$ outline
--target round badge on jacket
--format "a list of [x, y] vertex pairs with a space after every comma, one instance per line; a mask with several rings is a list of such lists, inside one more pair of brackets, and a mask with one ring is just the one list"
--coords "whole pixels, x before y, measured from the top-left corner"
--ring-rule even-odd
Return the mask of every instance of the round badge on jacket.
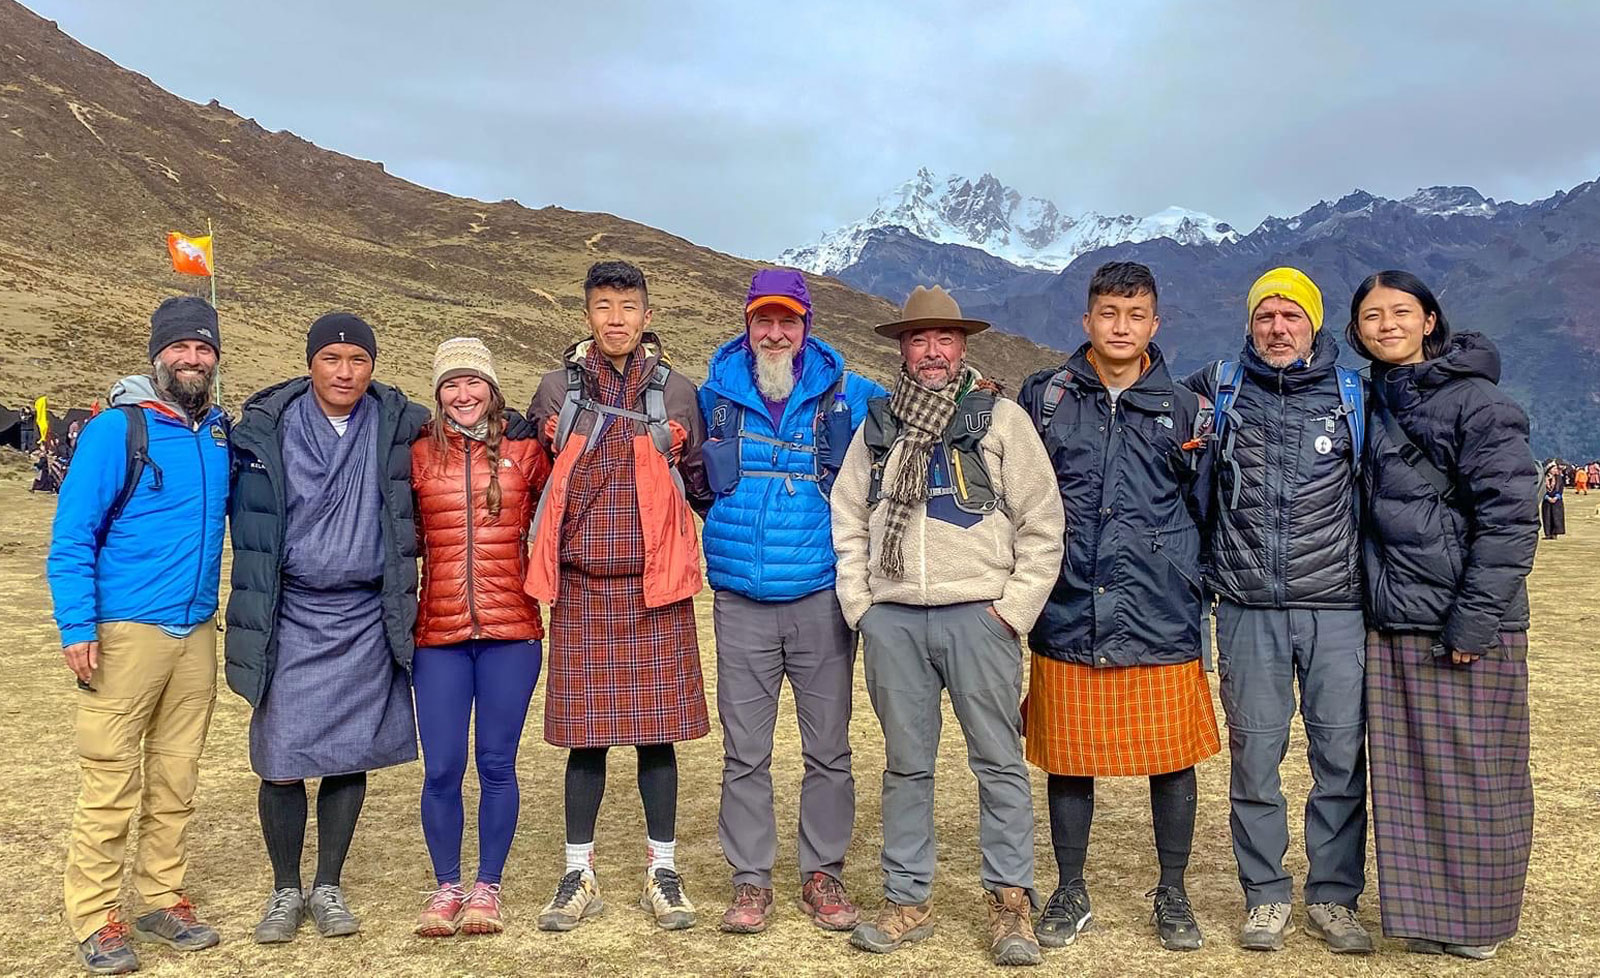
[[1316, 452], [1321, 455], [1327, 455], [1332, 451], [1333, 445], [1332, 439], [1325, 435], [1316, 437], [1314, 444]]

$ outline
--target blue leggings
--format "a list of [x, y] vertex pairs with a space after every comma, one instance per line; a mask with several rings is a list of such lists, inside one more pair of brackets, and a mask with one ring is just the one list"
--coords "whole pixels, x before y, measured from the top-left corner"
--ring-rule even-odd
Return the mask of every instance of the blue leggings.
[[471, 640], [451, 645], [416, 649], [412, 667], [417, 723], [424, 755], [425, 782], [421, 798], [422, 826], [438, 882], [459, 883], [464, 816], [462, 786], [467, 764], [468, 724], [476, 701], [475, 755], [480, 786], [478, 881], [499, 883], [518, 820], [520, 797], [516, 774], [517, 751], [542, 659], [539, 641]]

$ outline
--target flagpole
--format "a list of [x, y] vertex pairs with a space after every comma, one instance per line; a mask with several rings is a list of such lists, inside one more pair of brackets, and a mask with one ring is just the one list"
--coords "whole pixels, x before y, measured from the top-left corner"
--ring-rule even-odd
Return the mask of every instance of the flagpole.
[[[217, 305], [216, 290], [216, 263], [215, 259], [216, 249], [212, 219], [208, 217], [207, 222], [207, 233], [211, 240], [211, 265], [210, 270], [211, 303], [214, 311]], [[221, 366], [219, 361], [215, 369], [214, 378], [213, 403], [219, 407], [221, 406], [222, 396]]]

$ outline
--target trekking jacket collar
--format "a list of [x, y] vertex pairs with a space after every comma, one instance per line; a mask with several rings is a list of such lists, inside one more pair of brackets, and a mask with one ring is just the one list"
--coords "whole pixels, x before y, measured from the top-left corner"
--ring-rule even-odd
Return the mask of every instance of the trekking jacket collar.
[[[1153, 341], [1147, 348], [1146, 352], [1150, 359], [1150, 364], [1141, 376], [1122, 393], [1169, 395], [1173, 393], [1173, 382], [1159, 347]], [[1087, 357], [1093, 346], [1086, 342], [1069, 359], [1067, 365], [1072, 377], [1072, 382], [1092, 391], [1107, 391], [1106, 387], [1099, 377], [1098, 371]]]
[[1261, 388], [1277, 393], [1294, 393], [1323, 386], [1336, 369], [1339, 350], [1338, 342], [1327, 329], [1316, 332], [1309, 361], [1299, 359], [1285, 368], [1276, 368], [1266, 363], [1258, 352], [1252, 339], [1246, 336], [1240, 360], [1247, 375]]
[[156, 387], [153, 378], [147, 375], [131, 375], [117, 382], [111, 389], [108, 396], [108, 406], [115, 407], [135, 405], [148, 408], [162, 419], [184, 425], [194, 430], [216, 421], [224, 412], [215, 404], [209, 406], [205, 415], [199, 419], [192, 418], [183, 408], [168, 397]]
[[[745, 336], [741, 335], [728, 340], [712, 355], [705, 387], [749, 409], [765, 413], [766, 408], [755, 385], [753, 373], [754, 355]], [[801, 373], [787, 402], [797, 404], [822, 395], [837, 382], [844, 369], [843, 357], [829, 345], [814, 337], [808, 337], [802, 346]]]
[[1478, 378], [1498, 386], [1501, 370], [1501, 363], [1497, 348], [1488, 338], [1479, 333], [1469, 332], [1454, 335], [1446, 352], [1439, 357], [1414, 364], [1393, 365], [1375, 361], [1372, 368], [1372, 390], [1385, 404], [1397, 412], [1404, 412], [1414, 407], [1437, 390], [1456, 380]]

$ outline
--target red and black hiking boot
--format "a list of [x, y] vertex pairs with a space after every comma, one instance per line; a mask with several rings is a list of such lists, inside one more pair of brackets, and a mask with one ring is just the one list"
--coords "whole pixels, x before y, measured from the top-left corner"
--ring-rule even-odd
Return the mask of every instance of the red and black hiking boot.
[[722, 917], [720, 927], [724, 932], [750, 934], [763, 932], [767, 926], [767, 919], [774, 902], [773, 890], [746, 883], [735, 884], [733, 901]]
[[801, 906], [817, 927], [832, 931], [850, 931], [859, 923], [860, 915], [858, 908], [850, 901], [840, 880], [821, 872], [813, 872], [805, 882], [802, 892]]

